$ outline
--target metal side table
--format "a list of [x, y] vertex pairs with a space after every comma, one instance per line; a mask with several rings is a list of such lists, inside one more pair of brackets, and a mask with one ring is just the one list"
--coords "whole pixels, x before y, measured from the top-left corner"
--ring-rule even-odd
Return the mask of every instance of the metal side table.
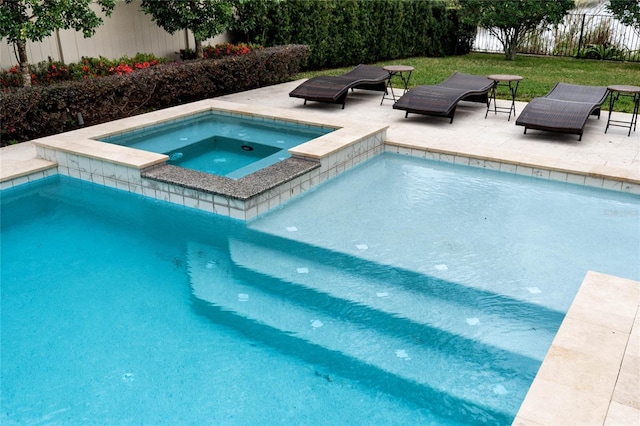
[[[493, 106], [494, 114], [501, 113], [508, 113], [508, 121], [510, 121], [511, 114], [513, 113], [514, 117], [516, 116], [515, 101], [519, 84], [523, 77], [518, 75], [489, 75], [488, 78], [494, 81], [488, 103], [487, 104], [487, 110], [485, 116], [485, 120], [491, 108], [491, 102], [493, 102]], [[511, 104], [509, 107], [503, 106], [497, 106], [496, 97], [496, 91], [499, 86], [503, 86], [508, 87], [511, 95]]]
[[[396, 96], [392, 84], [392, 80], [394, 76], [398, 76], [402, 82], [403, 94], [407, 92], [412, 71], [414, 70], [414, 67], [403, 65], [389, 65], [381, 67], [388, 72], [389, 76], [387, 82], [386, 90], [382, 97], [380, 105], [382, 105], [383, 101], [386, 99], [392, 100], [396, 103]], [[389, 97], [389, 92], [391, 93], [391, 97]]]
[[[610, 92], [609, 107], [609, 111], [607, 125], [605, 129], [605, 134], [610, 126], [613, 126], [627, 128], [629, 129], [628, 135], [629, 137], [632, 130], [635, 132], [638, 120], [638, 116], [640, 101], [640, 87], [628, 85], [612, 85], [607, 87]], [[633, 110], [630, 121], [616, 120], [612, 120], [611, 117], [612, 112], [615, 102], [622, 96], [631, 97], [633, 100]]]

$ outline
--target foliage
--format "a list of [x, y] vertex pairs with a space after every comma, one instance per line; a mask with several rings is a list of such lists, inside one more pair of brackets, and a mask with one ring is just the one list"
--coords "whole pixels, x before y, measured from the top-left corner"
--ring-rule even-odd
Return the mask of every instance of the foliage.
[[202, 58], [202, 41], [214, 37], [228, 29], [232, 21], [234, 9], [234, 2], [229, 0], [202, 0], [198, 1], [170, 0], [157, 1], [153, 0], [142, 0], [141, 9], [152, 17], [153, 21], [168, 32], [172, 34], [177, 31], [186, 29], [193, 32], [196, 44], [195, 54], [197, 58]]
[[627, 52], [623, 48], [619, 48], [605, 43], [603, 44], [591, 44], [582, 49], [578, 56], [588, 59], [605, 60], [624, 60], [627, 56]]
[[[29, 65], [29, 69], [32, 85], [49, 85], [72, 80], [102, 77], [117, 74], [124, 74], [166, 62], [165, 58], [158, 58], [151, 54], [138, 53], [134, 58], [124, 57], [114, 60], [110, 60], [102, 57], [98, 58], [83, 57], [80, 62], [66, 65], [61, 62], [49, 60], [33, 65]], [[0, 86], [5, 90], [12, 87], [20, 87], [24, 85], [17, 65], [8, 70], [0, 71]]]
[[439, 56], [468, 53], [471, 48], [476, 27], [459, 22], [457, 9], [448, 7], [445, 0], [424, 1], [416, 0], [399, 1], [395, 0], [364, 1], [360, 0], [328, 0], [319, 2], [315, 0], [243, 0], [239, 5], [236, 13], [237, 19], [232, 29], [246, 41], [268, 46], [292, 43], [302, 43], [310, 46], [311, 54], [308, 66], [312, 69], [349, 65], [416, 56]]
[[230, 56], [215, 60], [200, 60], [167, 63], [141, 69], [133, 72], [66, 82], [49, 86], [36, 86], [13, 89], [3, 93], [3, 107], [0, 111], [1, 140], [3, 145], [12, 140], [23, 141], [71, 130], [77, 129], [76, 116], [81, 112], [86, 125], [92, 125], [180, 104], [289, 81], [308, 58], [309, 50], [307, 46], [291, 45], [286, 46], [258, 49], [241, 56]]
[[244, 55], [252, 51], [252, 50], [261, 48], [261, 46], [254, 44], [240, 43], [236, 44], [228, 43], [224, 43], [222, 44], [218, 44], [214, 46], [207, 46], [203, 48], [203, 54], [204, 58], [216, 59], [227, 56], [237, 56]]
[[[112, 60], [102, 57], [97, 58], [83, 57], [80, 62], [67, 65], [50, 59], [28, 67], [33, 85], [48, 85], [70, 80], [101, 77], [117, 74], [121, 75], [166, 62], [166, 58], [159, 58], [151, 54], [138, 53], [132, 58], [125, 56], [116, 60]], [[240, 43], [236, 44], [224, 43], [211, 46], [204, 46], [203, 51], [204, 59], [218, 59], [227, 56], [238, 56], [247, 54], [254, 50], [262, 47], [255, 44]], [[4, 89], [23, 86], [22, 79], [18, 71], [18, 67], [16, 66], [8, 70], [0, 70], [0, 87]], [[193, 50], [184, 49], [180, 51], [181, 59], [196, 59]]]
[[465, 22], [476, 24], [486, 29], [500, 41], [504, 49], [506, 60], [514, 60], [519, 42], [529, 33], [537, 29], [546, 28], [551, 25], [560, 23], [569, 10], [574, 7], [574, 0], [494, 0], [490, 1], [482, 0], [461, 0], [459, 3]]
[[[9, 42], [15, 42], [21, 40], [42, 41], [45, 37], [49, 36], [57, 29], [68, 29], [72, 28], [77, 31], [82, 31], [86, 38], [93, 35], [95, 28], [103, 22], [89, 6], [94, 0], [3, 0], [3, 6], [0, 10], [0, 36], [8, 38]], [[103, 11], [108, 14], [114, 7], [117, 0], [97, 0]]]
[[5, 38], [16, 47], [23, 81], [25, 85], [30, 84], [30, 77], [28, 69], [28, 62], [26, 52], [26, 41], [41, 41], [52, 34], [56, 29], [72, 29], [82, 32], [86, 38], [94, 34], [95, 28], [102, 24], [102, 20], [89, 5], [94, 2], [100, 5], [103, 12], [108, 16], [115, 6], [117, 0], [4, 0], [0, 9], [0, 37]]
[[[238, 56], [246, 54], [254, 50], [262, 47], [256, 44], [239, 43], [235, 44], [229, 43], [225, 43], [212, 46], [207, 46], [203, 47], [203, 59], [216, 59], [228, 56]], [[180, 59], [185, 60], [197, 59], [196, 53], [193, 49], [180, 49]]]
[[555, 49], [554, 54], [558, 54], [583, 58], [601, 60], [633, 60], [633, 53], [623, 45], [618, 44], [620, 40], [616, 40], [612, 17], [604, 15], [583, 15], [574, 15], [564, 21], [565, 29], [561, 34], [557, 34], [555, 38]]
[[609, 4], [607, 5], [607, 9], [621, 22], [626, 25], [631, 26], [635, 29], [636, 32], [640, 34], [640, 1], [636, 0], [609, 0]]

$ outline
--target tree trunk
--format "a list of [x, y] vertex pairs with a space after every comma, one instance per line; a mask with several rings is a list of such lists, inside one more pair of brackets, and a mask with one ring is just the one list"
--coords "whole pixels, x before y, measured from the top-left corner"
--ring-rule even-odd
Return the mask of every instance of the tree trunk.
[[507, 39], [507, 40], [505, 48], [505, 59], [509, 61], [511, 61], [515, 60], [516, 55], [517, 51], [518, 41], [518, 35], [517, 33], [515, 34], [511, 34]]
[[18, 49], [19, 69], [20, 73], [23, 79], [23, 86], [27, 87], [31, 86], [31, 77], [28, 66], [28, 59], [26, 49], [26, 43], [23, 39], [16, 42], [17, 51]]
[[202, 41], [196, 38], [195, 41], [195, 48], [196, 58], [200, 58], [199, 59], [203, 58], [203, 50]]
[[505, 59], [509, 61], [511, 61], [515, 60], [516, 54], [516, 46], [518, 46], [514, 43], [510, 43], [505, 53]]

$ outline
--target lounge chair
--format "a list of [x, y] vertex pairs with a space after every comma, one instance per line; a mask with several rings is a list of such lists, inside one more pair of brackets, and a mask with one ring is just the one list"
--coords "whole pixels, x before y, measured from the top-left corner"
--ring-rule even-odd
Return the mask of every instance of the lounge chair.
[[289, 97], [295, 97], [304, 99], [306, 104], [308, 100], [321, 102], [341, 104], [344, 110], [346, 99], [349, 89], [362, 89], [386, 92], [386, 82], [389, 77], [389, 73], [380, 67], [361, 64], [350, 71], [340, 76], [322, 76], [314, 77], [304, 82], [289, 93]]
[[608, 88], [599, 86], [586, 86], [563, 83], [556, 83], [549, 93], [542, 97], [535, 98], [528, 103], [516, 121], [516, 125], [524, 126], [524, 134], [529, 129], [557, 132], [562, 133], [577, 134], [581, 140], [585, 125], [590, 115], [597, 115], [599, 120], [602, 105], [608, 94]]
[[458, 102], [463, 101], [479, 102], [488, 105], [488, 93], [495, 82], [484, 76], [473, 75], [456, 72], [446, 80], [435, 85], [424, 85], [415, 87], [405, 94], [394, 104], [392, 108], [406, 111], [405, 117], [412, 113], [435, 116], [449, 117], [452, 124]]

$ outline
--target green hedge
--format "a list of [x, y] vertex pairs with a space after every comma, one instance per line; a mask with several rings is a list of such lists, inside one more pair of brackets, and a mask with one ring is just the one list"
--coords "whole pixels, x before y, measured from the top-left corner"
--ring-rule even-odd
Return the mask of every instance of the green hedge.
[[245, 55], [213, 60], [207, 59], [163, 64], [126, 74], [68, 82], [50, 86], [38, 86], [8, 90], [2, 94], [2, 106], [0, 110], [1, 146], [77, 129], [77, 114], [82, 113], [85, 125], [93, 125], [159, 109], [222, 95], [266, 86], [288, 81], [299, 71], [308, 58], [309, 47], [301, 45], [289, 45], [255, 50]]
[[460, 24], [456, 9], [447, 7], [447, 2], [439, 0], [288, 0], [249, 0], [240, 7], [238, 14], [238, 24], [235, 29], [244, 41], [269, 46], [292, 43], [309, 44], [311, 51], [308, 67], [314, 69], [337, 67], [417, 56], [441, 57], [469, 52], [475, 35], [475, 27]]

